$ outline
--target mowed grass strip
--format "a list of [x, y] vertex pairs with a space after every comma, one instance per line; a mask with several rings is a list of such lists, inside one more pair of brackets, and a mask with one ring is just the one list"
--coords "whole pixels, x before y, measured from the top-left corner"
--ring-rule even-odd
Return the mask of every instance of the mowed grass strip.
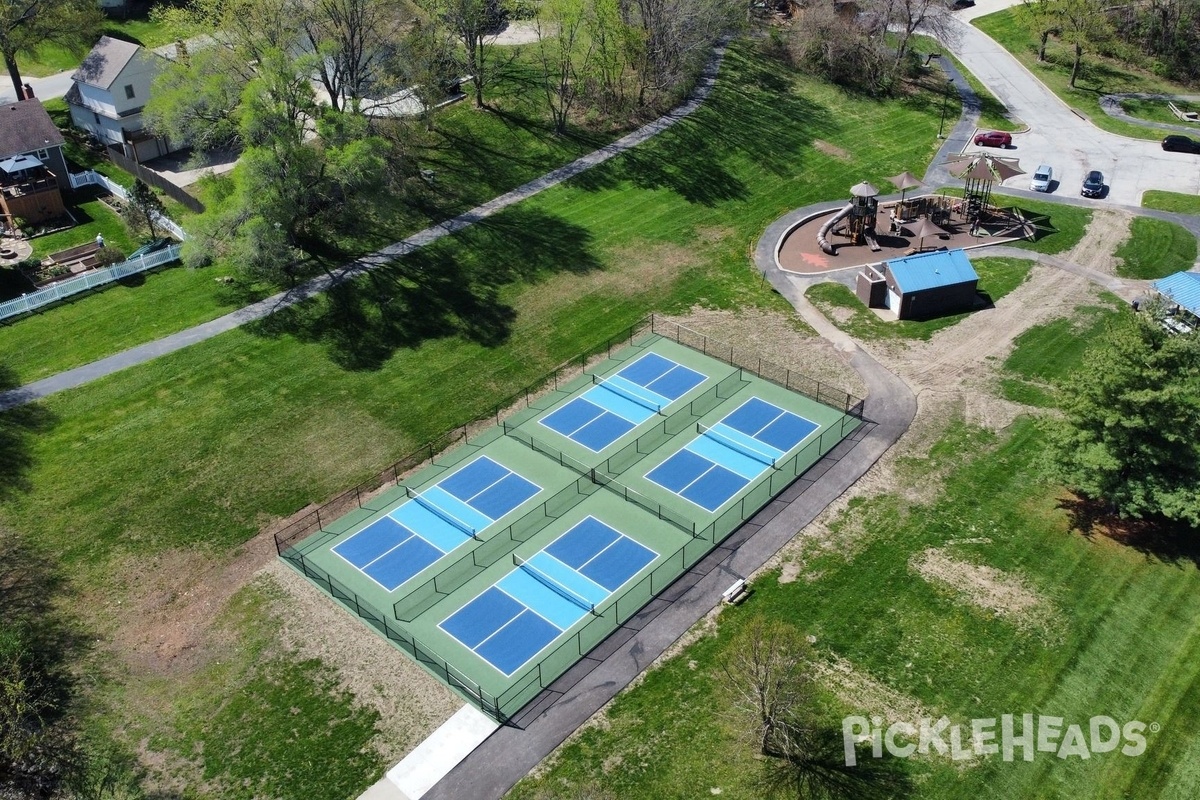
[[1193, 195], [1157, 190], [1147, 190], [1142, 197], [1142, 206], [1147, 208], [1180, 213], [1200, 215], [1200, 195]]
[[1021, 6], [1000, 11], [972, 20], [973, 24], [1000, 44], [1068, 105], [1082, 112], [1096, 126], [1107, 131], [1132, 138], [1153, 140], [1162, 138], [1164, 131], [1140, 126], [1108, 115], [1100, 108], [1099, 99], [1106, 94], [1139, 92], [1169, 94], [1189, 94], [1188, 87], [1173, 83], [1135, 66], [1091, 52], [1085, 52], [1075, 89], [1068, 86], [1073, 58], [1073, 48], [1052, 38], [1047, 50], [1047, 62], [1037, 61], [1038, 40], [1022, 17], [1031, 13]]
[[1162, 278], [1177, 272], [1190, 270], [1197, 260], [1197, 240], [1195, 235], [1178, 224], [1149, 217], [1137, 217], [1132, 220], [1130, 237], [1116, 251], [1114, 255], [1123, 261], [1117, 269], [1118, 276], [1146, 280]]
[[[850, 289], [840, 283], [828, 282], [812, 286], [807, 293], [808, 297], [844, 330], [857, 338], [866, 340], [893, 339], [927, 340], [938, 331], [953, 325], [980, 309], [921, 320], [884, 321], [864, 306]], [[1027, 279], [1034, 262], [1024, 259], [1000, 257], [975, 258], [972, 262], [979, 277], [979, 290], [993, 303], [1011, 292]], [[851, 312], [839, 322], [833, 309], [840, 309]]]
[[[808, 722], [838, 732], [843, 714], [896, 716], [905, 705], [959, 722], [1024, 713], [1055, 715], [1085, 728], [1096, 714], [1162, 725], [1142, 757], [1100, 753], [1087, 760], [1039, 752], [1031, 763], [991, 759], [961, 763], [934, 756], [900, 762], [924, 798], [998, 797], [1025, 798], [1123, 797], [1156, 798], [1193, 796], [1196, 786], [1191, 730], [1200, 720], [1200, 706], [1188, 703], [1200, 683], [1200, 628], [1194, 622], [1200, 607], [1200, 574], [1192, 563], [1171, 563], [1070, 532], [1058, 490], [1040, 477], [1041, 437], [1036, 425], [1024, 418], [1000, 436], [952, 422], [950, 464], [969, 451], [974, 457], [949, 472], [936, 501], [913, 505], [892, 494], [855, 502], [834, 525], [834, 543], [842, 530], [870, 531], [847, 555], [834, 549], [807, 562], [802, 578], [783, 585], [772, 572], [755, 581], [755, 595], [739, 609], [722, 612], [715, 636], [706, 636], [617, 698], [603, 720], [561, 749], [546, 771], [521, 783], [510, 796], [524, 800], [564, 785], [593, 787], [617, 797], [756, 796], [757, 762], [751, 745], [738, 738], [725, 704], [718, 702], [722, 651], [746, 617], [759, 614], [791, 622], [812, 638], [819, 658], [850, 668], [855, 691], [819, 709]], [[914, 566], [931, 552], [962, 566], [960, 574], [983, 566], [1019, 586], [1037, 602], [1023, 616], [984, 607], [996, 598], [985, 584], [930, 583]], [[928, 468], [942, 468], [934, 447]]]
[[1121, 313], [1132, 313], [1127, 305], [1117, 298], [1110, 296], [1110, 303], [1104, 306], [1084, 306], [1075, 309], [1072, 315], [1030, 328], [1015, 339], [1013, 350], [1005, 361], [1003, 367], [1005, 374], [1000, 383], [1002, 396], [1011, 401], [1042, 407], [1053, 407], [1055, 403], [1053, 392], [1077, 369], [1086, 350]]

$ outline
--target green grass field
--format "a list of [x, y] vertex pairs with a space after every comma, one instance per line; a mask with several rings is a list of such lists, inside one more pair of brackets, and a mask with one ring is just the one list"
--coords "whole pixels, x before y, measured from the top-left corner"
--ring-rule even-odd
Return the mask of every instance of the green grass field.
[[[100, 34], [137, 43], [149, 49], [174, 42], [174, 34], [168, 27], [146, 17], [133, 16], [126, 19], [108, 18], [101, 29]], [[86, 47], [80, 52], [74, 52], [56, 44], [48, 44], [40, 48], [35, 58], [23, 58], [18, 61], [22, 75], [28, 77], [42, 77], [77, 68], [90, 48]]]
[[[1191, 128], [1200, 135], [1200, 124], [1180, 120], [1169, 108], [1165, 99], [1155, 100], [1148, 100], [1129, 98], [1121, 102], [1122, 109], [1131, 116], [1150, 121], [1186, 126]], [[1174, 104], [1183, 111], [1197, 111], [1196, 104], [1178, 100]], [[1163, 135], [1167, 135], [1167, 131], [1162, 131]]]
[[1192, 233], [1178, 224], [1147, 217], [1137, 217], [1132, 220], [1130, 238], [1117, 249], [1114, 255], [1124, 260], [1116, 273], [1123, 277], [1150, 280], [1164, 277], [1173, 273], [1191, 269], [1197, 259], [1197, 239]]
[[1014, 350], [1005, 361], [1000, 383], [1001, 395], [1009, 400], [1035, 406], [1049, 408], [1055, 405], [1053, 393], [1076, 368], [1091, 342], [1104, 331], [1118, 313], [1128, 313], [1128, 307], [1116, 297], [1109, 296], [1107, 306], [1088, 306], [1077, 308], [1072, 315], [1030, 329], [1016, 338]]
[[1075, 89], [1068, 85], [1073, 57], [1069, 48], [1053, 39], [1047, 50], [1047, 62], [1037, 62], [1037, 40], [1021, 22], [1020, 16], [1029, 12], [1019, 7], [1004, 10], [973, 20], [973, 24], [1004, 47], [1069, 106], [1083, 113], [1098, 127], [1109, 132], [1140, 139], [1161, 139], [1163, 131], [1136, 125], [1109, 116], [1100, 109], [1099, 98], [1109, 93], [1139, 92], [1173, 94], [1189, 94], [1188, 88], [1167, 81], [1139, 68], [1092, 53], [1085, 53]]
[[1143, 194], [1142, 201], [1143, 207], [1188, 214], [1200, 214], [1200, 195], [1192, 195], [1156, 190], [1148, 190]]
[[[807, 295], [816, 305], [827, 313], [834, 308], [851, 311], [851, 315], [846, 321], [835, 323], [856, 338], [864, 340], [895, 339], [928, 340], [933, 334], [958, 322], [974, 312], [967, 312], [943, 316], [927, 320], [902, 320], [895, 322], [883, 321], [871, 311], [865, 308], [852, 291], [842, 284], [830, 282], [816, 285], [808, 290]], [[1027, 278], [1034, 262], [1022, 259], [994, 257], [981, 257], [971, 261], [979, 276], [979, 289], [995, 302], [1015, 289]]]
[[[1196, 739], [1189, 733], [1200, 717], [1200, 668], [1194, 659], [1200, 652], [1200, 575], [1191, 561], [1165, 561], [1073, 533], [1058, 489], [1041, 478], [1039, 462], [1042, 446], [1037, 425], [1023, 418], [1000, 436], [946, 419], [947, 429], [910, 478], [945, 472], [944, 485], [931, 501], [918, 504], [887, 493], [856, 501], [834, 523], [833, 544], [808, 558], [801, 579], [783, 585], [773, 571], [754, 581], [755, 594], [742, 607], [722, 613], [715, 634], [706, 635], [615, 700], [601, 725], [590, 727], [563, 748], [548, 770], [520, 783], [511, 798], [553, 797], [556, 786], [586, 787], [597, 796], [633, 798], [710, 796], [753, 797], [761, 764], [721, 702], [717, 667], [736, 632], [756, 614], [788, 621], [813, 640], [818, 662], [837, 665], [847, 677], [823, 682], [827, 693], [809, 722], [836, 738], [845, 713], [908, 719], [914, 707], [958, 721], [1025, 713], [1056, 715], [1085, 726], [1095, 714], [1162, 725], [1139, 758], [1103, 753], [1087, 760], [1039, 754], [1032, 763], [926, 757], [892, 763], [910, 780], [911, 791], [890, 791], [887, 797], [1185, 798], [1197, 785]], [[1019, 587], [1029, 605], [1019, 612], [964, 575], [985, 575], [993, 582]], [[919, 568], [933, 562], [951, 566], [944, 580], [926, 580]], [[839, 533], [859, 532], [856, 545], [838, 545]]]
[[[200, 564], [222, 559], [269, 522], [369, 477], [416, 445], [480, 413], [542, 373], [650, 312], [755, 306], [790, 311], [747, 262], [746, 251], [768, 223], [791, 208], [842, 194], [855, 182], [923, 168], [936, 147], [937, 112], [919, 97], [897, 104], [854, 98], [812, 81], [793, 78], [740, 45], [727, 58], [716, 92], [701, 110], [651, 143], [380, 272], [263, 323], [227, 334], [3, 417], [10, 442], [6, 485], [23, 487], [0, 500], [0, 522], [60, 561], [64, 572], [104, 608], [126, 593], [117, 564], [167, 551], [191, 553]], [[93, 727], [129, 749], [145, 737], [185, 756], [206, 698], [241, 696], [257, 673], [215, 671], [179, 685], [163, 706], [142, 702], [154, 681], [119, 674], [95, 690]], [[205, 761], [225, 764], [212, 792], [237, 784], [259, 759], [224, 734], [205, 740]], [[849, 151], [855, 160], [853, 171], [811, 145], [818, 138]], [[342, 797], [345, 793], [295, 784], [276, 797]], [[288, 736], [283, 720], [265, 713], [257, 736]], [[26, 375], [48, 370], [58, 354], [25, 361]], [[343, 757], [342, 751], [305, 750], [319, 765]], [[307, 690], [342, 703], [311, 675]], [[163, 272], [161, 298], [183, 289]], [[362, 789], [375, 775], [359, 772]]]

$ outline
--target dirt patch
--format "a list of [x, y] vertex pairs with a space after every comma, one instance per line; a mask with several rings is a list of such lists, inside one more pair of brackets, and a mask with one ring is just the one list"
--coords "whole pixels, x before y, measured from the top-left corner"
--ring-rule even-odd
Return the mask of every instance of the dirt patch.
[[1123, 260], [1114, 255], [1117, 248], [1130, 238], [1133, 216], [1127, 212], [1113, 209], [1096, 209], [1081, 241], [1068, 252], [1062, 255], [1064, 259], [1109, 275], [1115, 275]]
[[608, 258], [609, 268], [592, 270], [582, 273], [569, 271], [559, 274], [540, 283], [536, 290], [523, 293], [520, 302], [520, 312], [531, 316], [545, 316], [548, 311], [559, 308], [583, 295], [602, 294], [629, 297], [666, 288], [677, 278], [683, 269], [695, 262], [695, 253], [684, 246], [667, 243], [642, 243], [614, 249]]
[[851, 154], [845, 150], [837, 146], [823, 140], [818, 139], [813, 141], [813, 146], [819, 151], [825, 154], [843, 161], [847, 161], [851, 159]]
[[276, 556], [271, 533], [263, 533], [248, 541], [228, 559], [218, 559], [192, 550], [174, 549], [152, 555], [119, 559], [109, 567], [114, 574], [123, 576], [119, 591], [105, 591], [104, 596], [111, 599], [102, 608], [110, 619], [109, 645], [113, 655], [121, 659], [133, 674], [172, 677], [188, 674], [208, 663], [220, 650], [210, 635], [214, 620], [233, 595], [247, 583], [256, 571]]
[[817, 660], [813, 665], [814, 676], [852, 710], [871, 716], [881, 716], [887, 721], [901, 721], [916, 722], [923, 718], [935, 718], [939, 716], [936, 710], [925, 706], [917, 699], [895, 690], [858, 668], [848, 660], [831, 653]]
[[1056, 616], [1052, 604], [1018, 576], [989, 566], [976, 564], [950, 556], [953, 544], [949, 547], [927, 549], [913, 557], [909, 563], [910, 568], [931, 584], [950, 590], [964, 603], [989, 611], [1022, 629], [1037, 629], [1046, 633], [1054, 628], [1052, 622]]
[[768, 310], [749, 308], [736, 311], [716, 310], [694, 307], [688, 314], [665, 318], [715, 339], [762, 354], [763, 358], [860, 397], [865, 395], [865, 384], [850, 366], [845, 356], [830, 343], [820, 338], [802, 323], [797, 315]]
[[528, 20], [515, 20], [507, 23], [504, 29], [493, 36], [487, 38], [487, 43], [502, 46], [514, 46], [535, 43], [540, 39], [543, 33], [547, 36], [553, 36], [557, 34], [557, 27], [548, 26], [540, 34], [536, 23]]
[[357, 703], [373, 708], [379, 713], [378, 734], [373, 741], [381, 756], [389, 765], [398, 761], [464, 705], [464, 701], [369, 627], [349, 618], [348, 613], [278, 559], [267, 564], [254, 578], [278, 588], [272, 611], [281, 622], [280, 639], [284, 646], [305, 658], [316, 658], [337, 670], [340, 688], [352, 693]]

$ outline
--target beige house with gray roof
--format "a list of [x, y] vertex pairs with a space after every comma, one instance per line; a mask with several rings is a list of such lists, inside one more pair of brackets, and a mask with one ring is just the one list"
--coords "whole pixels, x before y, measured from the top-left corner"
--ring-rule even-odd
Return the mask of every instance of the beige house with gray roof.
[[167, 64], [164, 58], [136, 44], [103, 36], [85, 58], [72, 78], [74, 84], [65, 96], [74, 126], [89, 132], [104, 144], [120, 148], [125, 155], [140, 162], [166, 154], [176, 149], [163, 137], [155, 136], [143, 127], [142, 110], [149, 97], [152, 82]]

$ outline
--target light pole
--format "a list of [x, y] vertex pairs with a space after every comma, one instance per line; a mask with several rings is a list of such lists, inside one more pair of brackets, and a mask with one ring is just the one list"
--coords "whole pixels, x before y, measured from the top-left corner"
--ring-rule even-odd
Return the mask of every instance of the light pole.
[[943, 133], [942, 133], [947, 110], [949, 91], [953, 84], [953, 80], [948, 80], [945, 88], [943, 92], [943, 100], [941, 112], [941, 118], [939, 124], [939, 130], [937, 138], [943, 138]]

